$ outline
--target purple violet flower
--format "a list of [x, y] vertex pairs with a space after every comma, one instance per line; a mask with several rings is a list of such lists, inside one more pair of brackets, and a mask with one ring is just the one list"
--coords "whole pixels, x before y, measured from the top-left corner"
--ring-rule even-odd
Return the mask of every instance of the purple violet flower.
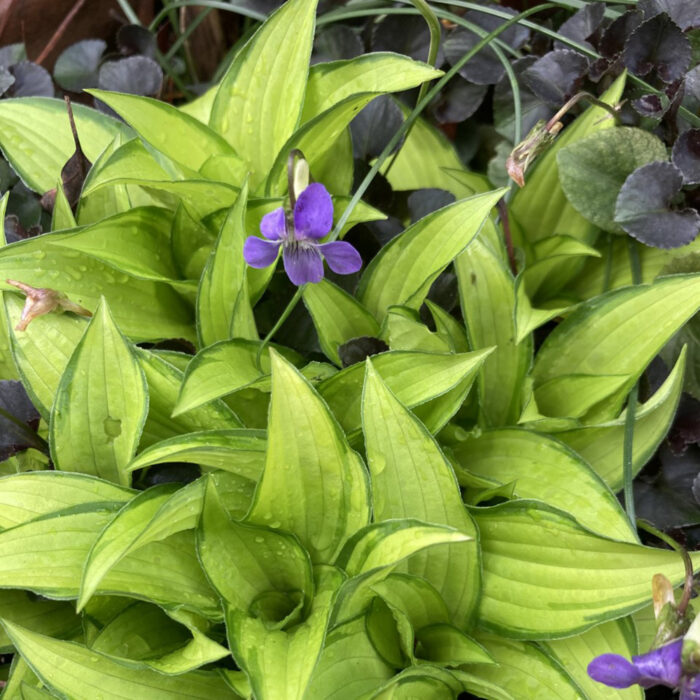
[[330, 195], [321, 183], [312, 183], [305, 188], [298, 197], [294, 206], [293, 217], [288, 217], [282, 206], [262, 217], [260, 229], [264, 239], [254, 236], [248, 237], [244, 245], [243, 254], [247, 263], [254, 268], [264, 268], [274, 263], [281, 245], [285, 271], [292, 283], [298, 286], [308, 283], [318, 283], [324, 276], [323, 257], [334, 272], [341, 274], [350, 274], [360, 270], [363, 261], [356, 249], [349, 243], [342, 241], [333, 241], [322, 244], [317, 242], [331, 231], [333, 220], [333, 207]]
[[593, 659], [588, 666], [588, 675], [597, 681], [614, 688], [625, 688], [637, 683], [644, 688], [659, 685], [680, 689], [680, 700], [696, 700], [700, 698], [700, 674], [684, 674], [681, 657], [684, 639], [680, 638], [642, 655], [632, 657], [632, 662], [617, 654], [604, 654]]

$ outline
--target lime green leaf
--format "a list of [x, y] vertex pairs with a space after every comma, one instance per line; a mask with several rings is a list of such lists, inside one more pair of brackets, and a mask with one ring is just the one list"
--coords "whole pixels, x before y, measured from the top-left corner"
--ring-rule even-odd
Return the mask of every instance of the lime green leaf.
[[383, 336], [387, 339], [392, 350], [402, 350], [406, 351], [415, 350], [426, 352], [441, 353], [451, 352], [449, 342], [438, 334], [429, 330], [427, 326], [420, 321], [418, 313], [412, 309], [406, 307], [396, 306], [390, 308], [385, 323]]
[[20, 687], [21, 691], [22, 700], [41, 700], [47, 698], [53, 698], [54, 696], [47, 691], [28, 684], [29, 683], [22, 682]]
[[[622, 617], [648, 603], [651, 596], [651, 578], [656, 573], [662, 573], [675, 585], [684, 579], [683, 563], [678, 553], [601, 537], [584, 528], [566, 514], [540, 502], [521, 500], [487, 508], [473, 509], [472, 513], [479, 527], [484, 577], [479, 613], [480, 624], [513, 638], [540, 639], [568, 636], [608, 620]], [[692, 553], [694, 563], [700, 562]]]
[[[555, 658], [574, 680], [586, 697], [595, 698], [601, 695], [601, 685], [591, 679], [587, 672], [587, 666], [596, 656], [612, 652], [628, 658], [638, 653], [635, 629], [631, 619], [625, 618], [604, 623], [578, 635], [562, 639], [543, 642], [543, 647], [548, 654]], [[626, 689], [617, 689], [609, 688], [604, 691], [607, 698], [619, 700], [643, 700], [644, 692], [640, 686], [635, 685]]]
[[232, 145], [251, 170], [251, 184], [254, 189], [268, 171], [278, 153], [298, 124], [302, 107], [314, 33], [316, 6], [316, 0], [290, 0], [269, 18], [237, 54], [221, 81], [211, 110], [210, 125]]
[[489, 426], [501, 426], [515, 423], [520, 414], [520, 399], [522, 382], [531, 362], [532, 354], [532, 341], [516, 342], [514, 318], [515, 299], [514, 282], [506, 263], [484, 242], [479, 238], [472, 243], [467, 250], [455, 260], [455, 269], [458, 278], [461, 304], [471, 348], [475, 350], [496, 346], [494, 353], [487, 359], [479, 378], [480, 406], [483, 422]]
[[[475, 377], [491, 349], [472, 353], [466, 353], [458, 355], [393, 351], [373, 357], [373, 365], [391, 390], [406, 407], [414, 408], [448, 392], [462, 382]], [[359, 363], [341, 371], [321, 383], [318, 390], [348, 435], [353, 438], [361, 428], [361, 400], [365, 368]]]
[[421, 698], [421, 700], [441, 700], [448, 697], [457, 697], [463, 689], [461, 683], [452, 672], [430, 664], [421, 664], [420, 666], [406, 668], [394, 677], [379, 691], [371, 696], [372, 700], [410, 700], [414, 698]]
[[502, 196], [504, 191], [498, 190], [454, 203], [427, 216], [411, 226], [385, 246], [369, 265], [362, 278], [358, 292], [358, 298], [378, 320], [382, 321], [391, 305], [406, 305], [416, 309], [421, 305], [434, 278], [467, 247], [478, 232], [489, 212]]
[[145, 141], [169, 158], [195, 171], [199, 169], [207, 158], [213, 155], [223, 155], [236, 158], [236, 153], [224, 139], [199, 121], [165, 102], [141, 96], [95, 90], [87, 90], [115, 110], [138, 134]]
[[567, 302], [563, 303], [552, 302], [546, 304], [544, 308], [535, 308], [528, 295], [523, 275], [519, 275], [515, 282], [515, 324], [516, 332], [515, 343], [519, 344], [524, 340], [537, 328], [558, 316], [565, 315], [566, 310], [572, 305]]
[[[476, 537], [475, 527], [464, 507], [452, 468], [427, 430], [395, 397], [368, 361], [363, 400], [362, 415], [363, 429], [372, 485], [373, 514], [376, 521], [409, 517], [451, 526], [471, 537]], [[409, 573], [425, 577], [441, 593], [456, 625], [463, 628], [468, 623], [478, 600], [480, 579], [478, 550], [475, 541], [450, 546], [417, 555], [406, 563]]]
[[616, 200], [622, 186], [629, 175], [638, 168], [648, 163], [667, 160], [666, 146], [657, 136], [642, 129], [630, 127], [616, 127], [589, 135], [559, 150], [556, 160], [559, 170], [561, 188], [572, 206], [590, 222], [607, 231], [624, 235], [624, 230], [614, 220]]
[[91, 476], [57, 471], [38, 471], [11, 475], [0, 478], [0, 528], [8, 529], [42, 516], [79, 505], [94, 503], [124, 503], [135, 494], [131, 490]]
[[636, 533], [613, 493], [577, 454], [556, 440], [530, 431], [515, 429], [502, 429], [485, 432], [456, 446], [452, 452], [457, 463], [456, 470], [458, 479], [463, 486], [471, 486], [470, 476], [475, 475], [503, 485], [515, 481], [515, 494], [522, 498], [540, 499], [569, 513], [585, 527], [616, 539], [637, 542]]
[[125, 468], [135, 453], [146, 417], [148, 400], [146, 380], [130, 345], [118, 329], [104, 300], [91, 321], [67, 365], [58, 388], [49, 426], [49, 439], [54, 463], [57, 469], [91, 474], [127, 486], [130, 480]]
[[54, 206], [52, 214], [51, 229], [53, 231], [75, 228], [77, 225], [73, 212], [66, 197], [62, 183], [59, 182], [56, 186], [56, 197], [54, 202]]
[[[54, 187], [60, 179], [61, 170], [74, 151], [75, 146], [64, 101], [50, 98], [30, 97], [3, 101], [0, 107], [0, 146], [6, 158], [30, 189], [42, 193]], [[120, 122], [97, 111], [79, 104], [73, 104], [73, 111], [82, 149], [90, 161], [94, 162], [103, 149], [119, 134], [129, 132], [128, 128]]]
[[589, 410], [627, 385], [629, 380], [629, 374], [572, 374], [555, 377], [545, 382], [538, 387], [535, 395], [538, 408], [545, 416], [579, 418], [585, 415]]
[[[590, 300], [579, 307], [550, 334], [538, 353], [533, 371], [536, 396], [538, 388], [554, 378], [584, 374], [628, 375], [629, 379], [604, 403], [600, 413], [604, 419], [614, 417], [626, 394], [649, 363], [673, 334], [700, 308], [700, 275], [678, 275], [659, 279], [653, 284], [618, 289]], [[562, 389], [561, 401], [571, 402]], [[596, 416], [590, 412], [585, 416], [591, 420]], [[548, 398], [555, 402], [556, 394]]]
[[41, 681], [19, 654], [15, 654], [11, 666], [7, 683], [3, 691], [3, 698], [7, 698], [7, 700], [23, 700], [22, 692], [29, 686], [37, 690], [43, 685]]
[[265, 431], [240, 429], [234, 430], [204, 431], [176, 436], [156, 443], [138, 454], [127, 467], [128, 472], [156, 464], [168, 462], [183, 462], [197, 464], [228, 471], [250, 480], [257, 482], [263, 470], [267, 443]]
[[379, 326], [373, 316], [353, 297], [345, 291], [326, 279], [317, 284], [307, 285], [303, 288], [303, 300], [313, 320], [323, 352], [331, 361], [340, 366], [342, 364], [338, 355], [338, 346], [353, 338], [364, 336], [379, 336]]
[[87, 648], [76, 643], [57, 640], [33, 632], [4, 620], [4, 625], [19, 652], [49, 688], [64, 696], [81, 700], [104, 696], [119, 698], [148, 698], [152, 700], [169, 700], [175, 695], [209, 700], [213, 697], [220, 698], [238, 698], [218, 674], [210, 672], [193, 672], [177, 676], [167, 676], [149, 669], [135, 669], [116, 658]]
[[149, 396], [148, 416], [144, 426], [140, 449], [165, 439], [184, 434], [210, 429], [235, 429], [241, 427], [241, 423], [229, 408], [221, 401], [213, 401], [203, 406], [190, 410], [185, 414], [172, 417], [179, 391], [183, 381], [183, 372], [155, 353], [139, 348], [136, 353], [147, 381]]
[[458, 353], [469, 352], [469, 345], [465, 326], [456, 319], [449, 313], [426, 298], [425, 304], [430, 311], [434, 321], [438, 335], [448, 343], [451, 352]]
[[369, 521], [369, 501], [367, 478], [361, 458], [350, 449], [344, 434], [323, 400], [295, 368], [276, 353], [272, 352], [272, 394], [270, 408], [266, 463], [249, 518], [251, 522], [287, 530], [297, 535], [315, 563], [332, 563], [346, 540]]
[[481, 645], [450, 624], [436, 623], [423, 628], [419, 632], [417, 638], [416, 656], [423, 660], [444, 666], [459, 666], [463, 664], [478, 663], [484, 664], [495, 663]]
[[438, 77], [444, 73], [426, 64], [401, 55], [387, 52], [376, 52], [348, 60], [335, 61], [316, 64], [310, 68], [301, 122], [307, 121], [350, 96], [362, 93], [376, 93], [397, 92], [406, 90]]
[[244, 185], [234, 207], [230, 211], [221, 228], [219, 236], [201, 277], [197, 299], [197, 327], [200, 344], [206, 347], [218, 341], [236, 337], [253, 340], [259, 340], [249, 296], [246, 274], [246, 263], [243, 256], [243, 245], [247, 236], [245, 225], [245, 217], [247, 198], [247, 185]]
[[[673, 421], [683, 388], [683, 379], [686, 355], [684, 349], [664, 383], [650, 399], [636, 409], [633, 442], [633, 474], [637, 474], [652, 456], [667, 433]], [[610, 487], [615, 492], [623, 487], [623, 450], [626, 410], [620, 417], [607, 423], [582, 426], [556, 434], [557, 438], [568, 445], [581, 455]]]

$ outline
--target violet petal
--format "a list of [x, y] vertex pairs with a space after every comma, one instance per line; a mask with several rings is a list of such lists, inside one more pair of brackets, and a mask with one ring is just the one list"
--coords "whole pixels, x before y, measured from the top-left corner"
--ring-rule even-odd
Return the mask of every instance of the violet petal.
[[293, 243], [284, 247], [283, 254], [284, 267], [287, 274], [292, 283], [298, 286], [307, 283], [318, 283], [323, 277], [323, 262], [319, 252], [315, 246], [308, 245], [302, 245]]
[[342, 241], [335, 241], [319, 245], [318, 248], [326, 260], [331, 270], [339, 274], [350, 274], [359, 270], [362, 266], [362, 259], [359, 253], [350, 243]]
[[264, 268], [269, 266], [274, 263], [277, 258], [280, 242], [269, 241], [253, 236], [249, 236], [244, 243], [243, 252], [244, 259], [251, 267], [258, 268]]
[[319, 183], [312, 183], [300, 193], [294, 208], [294, 218], [295, 234], [297, 239], [313, 238], [318, 239], [328, 234], [331, 229], [333, 221], [333, 205], [330, 195], [324, 186]]
[[587, 670], [590, 677], [599, 682], [611, 687], [618, 688], [626, 688], [638, 682], [641, 677], [637, 669], [628, 659], [616, 654], [603, 654], [593, 659], [589, 664]]
[[285, 215], [283, 207], [280, 207], [263, 216], [260, 225], [260, 231], [266, 239], [274, 241], [280, 240], [286, 238]]
[[666, 644], [643, 655], [633, 657], [632, 660], [640, 676], [639, 683], [643, 687], [650, 687], [657, 684], [663, 684], [673, 688], [679, 684], [682, 673], [681, 652], [683, 639], [679, 639], [670, 643]]
[[679, 700], [700, 700], [700, 674], [695, 674], [697, 675], [683, 677], [681, 683]]

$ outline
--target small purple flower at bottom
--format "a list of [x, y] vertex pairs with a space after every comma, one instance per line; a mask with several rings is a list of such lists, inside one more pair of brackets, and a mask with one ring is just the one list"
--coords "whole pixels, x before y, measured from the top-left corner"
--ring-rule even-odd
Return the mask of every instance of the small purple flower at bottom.
[[648, 688], [657, 685], [680, 689], [680, 700], [700, 700], [700, 674], [684, 675], [681, 656], [684, 639], [680, 638], [642, 655], [632, 657], [632, 661], [615, 654], [604, 654], [593, 659], [588, 666], [588, 675], [597, 681], [614, 688], [626, 688], [635, 684]]
[[321, 183], [312, 183], [301, 192], [294, 207], [293, 223], [287, 218], [283, 206], [263, 216], [260, 227], [264, 239], [253, 236], [248, 237], [244, 244], [243, 255], [249, 265], [256, 268], [264, 268], [274, 263], [281, 245], [284, 267], [288, 277], [297, 287], [306, 283], [317, 283], [324, 277], [323, 257], [334, 272], [341, 274], [350, 274], [360, 270], [363, 261], [356, 249], [349, 243], [342, 241], [334, 241], [322, 244], [317, 242], [331, 231], [333, 220], [333, 207], [330, 195]]

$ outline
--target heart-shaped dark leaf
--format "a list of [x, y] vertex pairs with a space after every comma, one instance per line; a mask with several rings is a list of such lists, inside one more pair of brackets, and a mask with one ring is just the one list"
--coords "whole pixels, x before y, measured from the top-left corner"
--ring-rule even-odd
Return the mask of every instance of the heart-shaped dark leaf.
[[659, 95], [655, 94], [650, 94], [644, 95], [632, 101], [632, 106], [637, 113], [644, 117], [656, 119], [660, 119], [666, 112], [670, 105], [670, 100], [663, 93]]
[[56, 61], [54, 69], [54, 78], [59, 85], [66, 90], [77, 92], [87, 88], [96, 87], [98, 83], [98, 70], [100, 61], [106, 47], [106, 42], [100, 39], [91, 39], [78, 42], [65, 49]]
[[8, 69], [0, 65], [0, 96], [4, 94], [14, 83], [15, 79]]
[[698, 27], [700, 27], [700, 4], [695, 0], [639, 0], [638, 4], [638, 8], [644, 12], [646, 18], [651, 18], [661, 13], [665, 13], [684, 31]]
[[452, 203], [455, 201], [455, 196], [448, 191], [436, 188], [425, 188], [413, 192], [407, 197], [407, 202], [412, 222], [416, 222], [427, 215]]
[[4, 461], [14, 454], [29, 447], [35, 447], [41, 442], [34, 433], [38, 427], [40, 417], [20, 382], [19, 381], [0, 381], [0, 461]]
[[474, 114], [482, 103], [488, 91], [488, 85], [476, 85], [465, 80], [457, 74], [449, 83], [446, 89], [439, 94], [432, 106], [432, 112], [439, 123], [446, 124], [462, 122]]
[[77, 206], [85, 179], [92, 164], [85, 155], [80, 144], [79, 134], [75, 123], [70, 100], [66, 97], [66, 105], [75, 147], [74, 152], [65, 164], [61, 171], [61, 178], [64, 192], [67, 200], [74, 212]]
[[[503, 18], [477, 11], [469, 11], [464, 15], [464, 19], [490, 33], [499, 27], [507, 21]], [[499, 40], [504, 42], [513, 48], [517, 49], [527, 42], [530, 36], [530, 30], [519, 24], [514, 24], [499, 35]], [[492, 7], [500, 12], [509, 14], [511, 17], [516, 15], [516, 11], [510, 8], [491, 4], [490, 7]]]
[[17, 215], [12, 214], [5, 217], [4, 222], [4, 231], [7, 244], [33, 237], [42, 233], [41, 226], [35, 225], [27, 229], [23, 227]]
[[644, 76], [655, 70], [659, 78], [666, 83], [671, 83], [681, 78], [689, 67], [691, 56], [691, 49], [689, 41], [680, 28], [664, 12], [641, 23], [630, 35], [622, 55], [625, 66], [636, 75]]
[[635, 10], [629, 10], [614, 20], [607, 28], [602, 35], [599, 47], [600, 53], [605, 57], [611, 59], [622, 52], [630, 35], [642, 22], [644, 18], [642, 12]]
[[696, 210], [687, 208], [679, 210], [672, 209], [672, 202], [681, 190], [683, 179], [681, 172], [671, 163], [654, 162], [637, 169], [627, 178], [617, 198], [615, 210], [615, 220], [628, 234], [647, 245], [659, 248], [676, 248], [690, 243], [700, 231], [700, 216]]
[[[603, 19], [605, 10], [605, 2], [589, 2], [559, 27], [558, 33], [568, 38], [586, 46], [592, 49], [593, 47], [587, 40], [594, 34], [600, 25]], [[566, 46], [560, 42], [555, 42], [555, 48], [563, 48]]]
[[672, 160], [674, 164], [681, 172], [683, 176], [683, 181], [685, 185], [696, 184], [700, 184], [700, 129], [690, 129], [681, 134], [674, 144], [672, 154]]
[[387, 95], [383, 95], [376, 98], [371, 102], [352, 120], [350, 126], [352, 137], [354, 158], [364, 160], [368, 160], [379, 155], [403, 123], [403, 114], [392, 98]]
[[[163, 74], [159, 65], [151, 59], [144, 56], [133, 56], [119, 60], [107, 62], [101, 66], [98, 75], [98, 85], [100, 89], [146, 96], [156, 95], [160, 90], [163, 78]], [[106, 106], [102, 105], [103, 111], [106, 111]]]
[[155, 36], [147, 29], [139, 25], [130, 24], [121, 27], [118, 32], [116, 38], [118, 47], [121, 54], [125, 56], [140, 55], [154, 59], [156, 52], [156, 43]]
[[684, 91], [683, 104], [692, 112], [697, 112], [700, 108], [700, 64], [687, 73], [684, 82]]
[[352, 28], [344, 24], [334, 24], [320, 30], [317, 34], [314, 44], [314, 53], [312, 57], [312, 63], [350, 59], [361, 55], [364, 50], [363, 44], [357, 32]]
[[[391, 51], [409, 56], [416, 60], [427, 61], [429, 56], [430, 34], [425, 22], [421, 17], [409, 16], [389, 15], [375, 25], [371, 42], [373, 51]], [[444, 59], [441, 47], [438, 51], [436, 65], [440, 65]]]
[[[512, 65], [520, 88], [521, 110], [521, 134], [526, 135], [538, 121], [545, 120], [552, 116], [553, 110], [527, 87], [522, 78], [523, 73], [537, 61], [537, 57], [530, 56], [517, 60]], [[494, 123], [497, 132], [512, 143], [515, 139], [515, 116], [513, 106], [513, 95], [510, 82], [506, 76], [495, 86], [493, 100]]]
[[523, 72], [523, 79], [533, 93], [552, 106], [560, 106], [577, 92], [588, 68], [588, 59], [573, 50], [557, 49], [546, 54]]
[[49, 73], [42, 67], [29, 61], [22, 61], [11, 66], [9, 70], [16, 80], [10, 90], [13, 97], [29, 97], [33, 96], [54, 97], [54, 89], [53, 82]]
[[25, 45], [22, 43], [17, 43], [13, 44], [7, 45], [0, 48], [0, 66], [7, 68], [21, 61], [26, 60], [26, 54]]
[[[469, 81], [481, 85], [489, 85], [498, 83], [505, 74], [505, 68], [491, 47], [487, 46], [482, 49], [460, 68], [459, 74]], [[464, 28], [460, 27], [450, 33], [444, 43], [445, 58], [452, 66], [456, 63], [481, 40], [480, 36]]]
[[360, 336], [362, 337], [353, 338], [338, 347], [338, 353], [344, 368], [357, 363], [363, 362], [366, 358], [389, 350], [389, 346], [381, 339], [369, 336]]

